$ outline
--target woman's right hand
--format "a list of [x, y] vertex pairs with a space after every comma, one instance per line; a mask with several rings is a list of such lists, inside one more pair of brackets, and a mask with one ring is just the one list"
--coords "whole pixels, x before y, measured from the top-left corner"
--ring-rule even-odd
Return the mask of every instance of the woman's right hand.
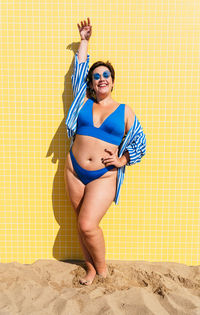
[[87, 20], [81, 21], [81, 24], [80, 22], [81, 25], [77, 24], [79, 31], [81, 39], [88, 40], [89, 40], [90, 37], [92, 33], [92, 25], [90, 24], [90, 20], [91, 19], [87, 18], [88, 22], [85, 21]]

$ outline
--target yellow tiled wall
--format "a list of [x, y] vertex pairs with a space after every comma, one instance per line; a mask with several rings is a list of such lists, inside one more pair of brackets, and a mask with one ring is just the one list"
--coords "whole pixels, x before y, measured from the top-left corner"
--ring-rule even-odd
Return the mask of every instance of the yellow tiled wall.
[[89, 16], [93, 27], [93, 31], [89, 46], [90, 64], [100, 59], [111, 61], [115, 68], [116, 78], [113, 96], [118, 102], [129, 104], [135, 112], [144, 130], [147, 140], [147, 153], [141, 162], [126, 168], [125, 180], [121, 192], [119, 205], [112, 205], [101, 222], [106, 242], [106, 259], [164, 261], [174, 261], [189, 264], [199, 264], [200, 242], [200, 165], [200, 109], [199, 77], [200, 65], [200, 2], [193, 0], [165, 0], [85, 1], [52, 1], [18, 1], [2, 0], [0, 5], [1, 11], [1, 88], [0, 161], [1, 173], [0, 182], [1, 218], [0, 222], [1, 262], [16, 261], [29, 264], [39, 258], [74, 259], [83, 258], [77, 236], [75, 216], [65, 191], [63, 173], [65, 158], [69, 149], [65, 123], [66, 114], [72, 101], [72, 92], [70, 79], [74, 54], [79, 45], [79, 36], [77, 23]]

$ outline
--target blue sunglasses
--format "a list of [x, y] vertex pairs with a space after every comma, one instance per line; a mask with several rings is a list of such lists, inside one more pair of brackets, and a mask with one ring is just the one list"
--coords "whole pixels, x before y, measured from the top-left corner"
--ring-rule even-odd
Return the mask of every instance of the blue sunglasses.
[[[110, 71], [104, 71], [103, 74], [104, 79], [105, 78], [109, 78], [111, 74]], [[98, 73], [94, 73], [93, 76], [94, 80], [99, 80], [100, 78], [100, 74]]]

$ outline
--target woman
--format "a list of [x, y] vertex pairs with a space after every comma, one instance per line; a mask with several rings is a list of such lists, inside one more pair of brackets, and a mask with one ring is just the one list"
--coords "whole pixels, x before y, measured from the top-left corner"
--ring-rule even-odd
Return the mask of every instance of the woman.
[[93, 64], [89, 70], [88, 42], [92, 33], [92, 26], [88, 17], [87, 22], [82, 20], [78, 27], [81, 39], [78, 51], [75, 56], [74, 71], [72, 77], [72, 84], [74, 96], [74, 100], [68, 112], [66, 122], [68, 136], [71, 140], [70, 151], [67, 156], [65, 167], [64, 176], [66, 188], [71, 202], [76, 214], [78, 233], [86, 264], [87, 270], [86, 277], [80, 280], [81, 284], [88, 285], [92, 283], [96, 274], [104, 278], [108, 275], [108, 271], [105, 260], [105, 244], [102, 229], [98, 226], [101, 220], [114, 200], [116, 204], [118, 203], [119, 193], [121, 185], [123, 181], [125, 170], [125, 166], [140, 162], [141, 158], [145, 153], [146, 145], [146, 139], [139, 122], [132, 109], [126, 104], [120, 104], [113, 99], [111, 95], [114, 85], [115, 73], [113, 67], [109, 62], [105, 63], [100, 61]]

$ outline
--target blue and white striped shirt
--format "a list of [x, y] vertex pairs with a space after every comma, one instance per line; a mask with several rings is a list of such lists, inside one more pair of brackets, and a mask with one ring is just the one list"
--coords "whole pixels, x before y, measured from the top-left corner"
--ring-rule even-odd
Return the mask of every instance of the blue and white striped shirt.
[[[77, 125], [77, 120], [79, 112], [82, 107], [86, 93], [87, 83], [87, 76], [89, 69], [89, 54], [87, 55], [87, 59], [85, 62], [79, 63], [78, 58], [78, 50], [75, 55], [74, 66], [73, 73], [71, 77], [74, 99], [69, 109], [65, 123], [67, 128], [67, 134], [71, 141], [70, 144], [70, 150], [74, 141], [74, 137], [76, 133]], [[118, 168], [116, 189], [115, 204], [118, 204], [119, 200], [119, 195], [121, 186], [124, 180], [125, 170], [126, 165], [131, 165], [140, 162], [142, 157], [146, 154], [146, 138], [141, 125], [135, 114], [135, 119], [133, 124], [119, 146], [119, 151], [118, 156], [121, 157], [125, 151], [128, 151], [130, 160], [127, 164], [119, 168]]]

